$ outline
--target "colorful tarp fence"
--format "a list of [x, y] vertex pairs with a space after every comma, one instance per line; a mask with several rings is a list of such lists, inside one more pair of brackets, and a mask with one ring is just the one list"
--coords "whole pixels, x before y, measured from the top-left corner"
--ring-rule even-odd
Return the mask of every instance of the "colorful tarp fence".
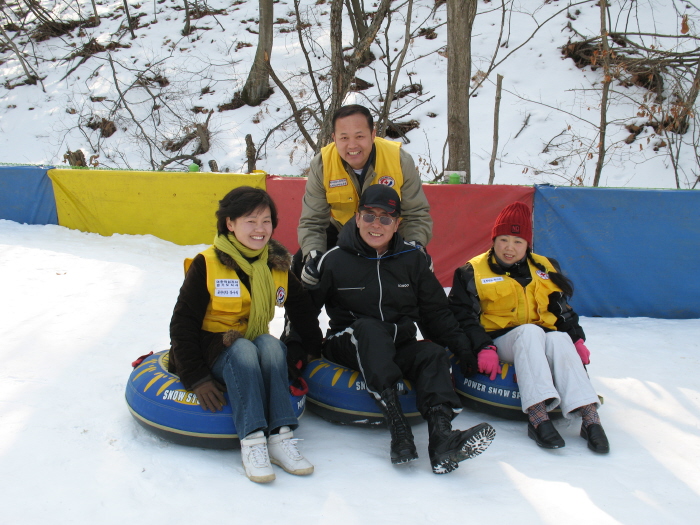
[[[687, 190], [637, 190], [631, 189], [453, 185], [424, 185], [434, 221], [434, 237], [428, 247], [441, 285], [451, 287], [453, 270], [489, 247], [492, 224], [503, 206], [519, 200], [534, 209], [534, 251], [557, 259], [577, 287], [572, 303], [581, 316], [641, 316], [663, 318], [700, 318], [700, 275], [695, 270], [700, 237], [700, 192]], [[215, 230], [215, 211], [221, 198], [234, 187], [248, 185], [267, 189], [278, 206], [280, 225], [273, 235], [293, 253], [298, 249], [297, 229], [305, 183], [303, 178], [272, 177], [256, 174], [82, 170], [0, 166], [0, 218], [31, 224], [55, 224], [101, 234], [149, 234], [183, 245], [211, 243]]]
[[66, 227], [108, 236], [115, 233], [128, 234], [150, 234], [177, 244], [188, 245], [212, 243], [216, 230], [215, 212], [218, 207], [218, 201], [232, 189], [242, 184], [265, 189], [265, 174], [243, 174], [180, 172], [109, 171], [61, 169], [53, 169], [48, 172], [54, 187], [59, 224]]
[[58, 224], [56, 207], [52, 185], [46, 174], [48, 167], [25, 166], [1, 166], [0, 171], [0, 218], [28, 224]]
[[700, 192], [691, 190], [650, 190], [537, 186], [535, 191], [534, 246], [536, 252], [557, 259], [565, 273], [574, 281], [575, 289], [572, 305], [580, 315], [610, 317], [646, 317], [680, 319], [700, 317], [700, 277], [698, 259], [700, 237]]

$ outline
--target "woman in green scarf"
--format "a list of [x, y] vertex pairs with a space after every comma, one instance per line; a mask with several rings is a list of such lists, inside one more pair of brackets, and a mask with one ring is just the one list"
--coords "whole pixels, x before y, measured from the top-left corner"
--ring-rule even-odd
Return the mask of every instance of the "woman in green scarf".
[[[252, 481], [263, 483], [275, 480], [271, 462], [296, 475], [312, 474], [314, 468], [300, 453], [292, 433], [299, 424], [290, 403], [286, 347], [280, 340], [269, 334], [269, 324], [274, 316], [276, 306], [284, 306], [287, 314], [300, 331], [310, 356], [319, 356], [322, 337], [313, 305], [298, 279], [290, 272], [291, 256], [283, 246], [270, 238], [278, 220], [275, 204], [264, 190], [244, 186], [232, 190], [220, 201], [217, 216], [217, 231], [214, 244], [191, 260], [185, 261], [186, 276], [175, 307], [170, 327], [171, 338], [170, 371], [179, 375], [184, 386], [195, 393], [204, 410], [218, 411], [226, 403], [222, 392], [224, 384], [231, 401], [235, 427], [240, 437], [242, 458], [246, 474]], [[290, 356], [291, 365], [305, 364], [307, 356]]]

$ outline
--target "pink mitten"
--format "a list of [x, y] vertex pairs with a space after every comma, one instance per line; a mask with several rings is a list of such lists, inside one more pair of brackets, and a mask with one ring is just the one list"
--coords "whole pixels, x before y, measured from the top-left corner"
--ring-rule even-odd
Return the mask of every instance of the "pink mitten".
[[494, 380], [497, 374], [501, 372], [501, 368], [495, 345], [490, 345], [479, 352], [477, 357], [479, 372], [489, 375], [490, 380]]
[[583, 364], [586, 365], [590, 364], [590, 352], [586, 346], [583, 339], [580, 339], [575, 342], [575, 347], [578, 354]]

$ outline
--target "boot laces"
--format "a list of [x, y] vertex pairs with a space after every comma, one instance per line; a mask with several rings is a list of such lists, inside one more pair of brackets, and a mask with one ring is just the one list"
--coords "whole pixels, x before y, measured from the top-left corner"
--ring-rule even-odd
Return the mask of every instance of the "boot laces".
[[393, 431], [393, 437], [395, 441], [400, 441], [409, 439], [409, 431], [408, 427], [405, 423], [398, 406], [394, 403], [387, 403], [386, 405], [388, 414], [390, 418], [394, 423], [391, 427]]
[[453, 431], [449, 417], [445, 413], [440, 410], [437, 410], [434, 412], [435, 416], [434, 420], [436, 429], [439, 433], [443, 434], [447, 434]]

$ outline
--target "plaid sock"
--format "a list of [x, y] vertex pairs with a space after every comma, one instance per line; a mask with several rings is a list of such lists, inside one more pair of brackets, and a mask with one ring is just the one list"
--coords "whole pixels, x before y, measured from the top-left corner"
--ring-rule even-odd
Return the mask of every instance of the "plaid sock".
[[531, 424], [536, 428], [543, 422], [549, 420], [549, 419], [544, 402], [540, 402], [528, 408], [528, 417]]
[[578, 410], [582, 417], [583, 421], [583, 426], [587, 427], [592, 424], [600, 424], [600, 419], [598, 414], [597, 409], [595, 404], [590, 404], [579, 408]]

